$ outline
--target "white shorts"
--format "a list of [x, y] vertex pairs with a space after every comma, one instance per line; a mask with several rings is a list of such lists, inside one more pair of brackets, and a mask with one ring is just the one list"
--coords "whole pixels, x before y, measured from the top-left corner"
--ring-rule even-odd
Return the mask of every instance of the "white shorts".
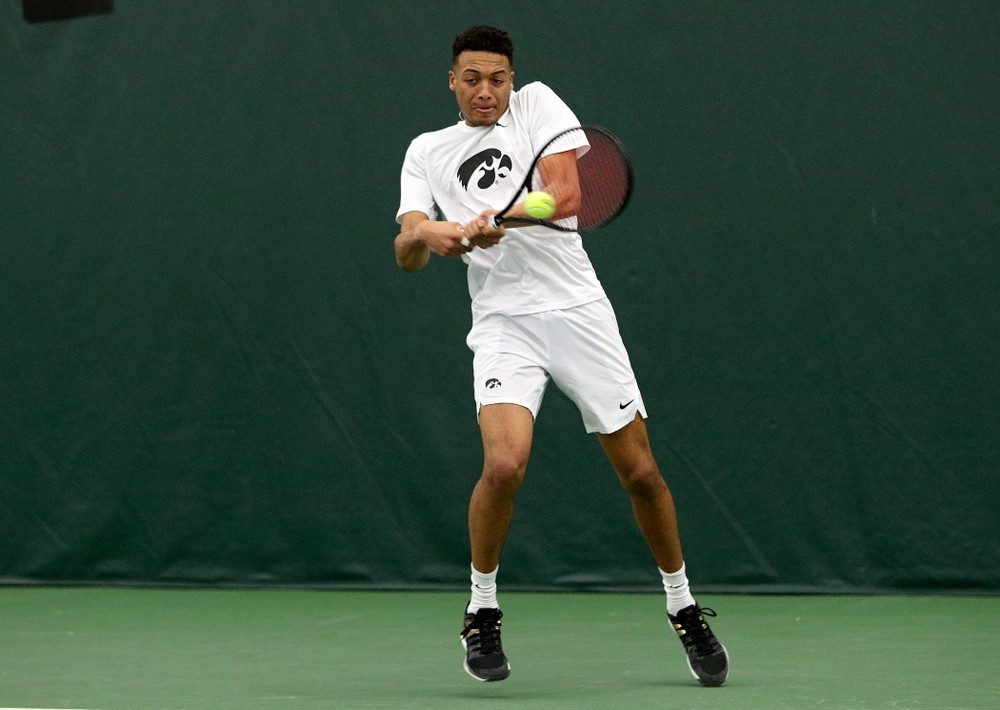
[[591, 433], [612, 433], [632, 422], [638, 412], [645, 419], [646, 411], [609, 299], [605, 298], [573, 308], [518, 316], [490, 315], [475, 323], [466, 341], [474, 353], [475, 396], [478, 409], [487, 404], [512, 403], [526, 407], [536, 419], [549, 378], [574, 402], [581, 412], [586, 430]]

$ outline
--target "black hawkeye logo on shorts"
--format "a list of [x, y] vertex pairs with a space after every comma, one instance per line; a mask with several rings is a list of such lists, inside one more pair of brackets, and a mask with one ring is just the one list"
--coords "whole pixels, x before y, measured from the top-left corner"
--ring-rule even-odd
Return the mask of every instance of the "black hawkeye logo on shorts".
[[501, 387], [501, 383], [499, 379], [491, 378], [486, 381], [485, 386], [488, 389], [495, 389]]
[[512, 168], [512, 161], [510, 157], [503, 154], [499, 149], [492, 148], [481, 151], [463, 162], [458, 171], [457, 176], [463, 187], [468, 190], [469, 184], [475, 176], [479, 175], [476, 185], [481, 189], [487, 189], [500, 180], [509, 176]]

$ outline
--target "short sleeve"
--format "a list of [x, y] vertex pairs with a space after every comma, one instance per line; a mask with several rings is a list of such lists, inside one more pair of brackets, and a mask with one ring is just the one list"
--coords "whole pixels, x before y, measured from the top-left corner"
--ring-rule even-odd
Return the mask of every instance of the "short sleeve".
[[424, 151], [418, 138], [411, 142], [404, 159], [400, 181], [400, 204], [396, 217], [397, 223], [401, 223], [404, 215], [415, 211], [425, 213], [431, 220], [436, 219], [437, 213], [431, 188], [427, 178]]
[[537, 152], [542, 146], [559, 133], [580, 126], [580, 122], [572, 110], [547, 86], [539, 81], [525, 86], [521, 92], [529, 129], [533, 151]]

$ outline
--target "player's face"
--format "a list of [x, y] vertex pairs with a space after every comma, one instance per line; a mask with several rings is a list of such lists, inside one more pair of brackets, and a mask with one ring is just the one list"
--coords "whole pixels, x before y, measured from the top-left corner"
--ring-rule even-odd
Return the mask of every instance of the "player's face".
[[485, 126], [495, 124], [508, 108], [513, 82], [514, 73], [506, 56], [484, 51], [465, 51], [459, 55], [449, 75], [449, 86], [455, 92], [458, 103], [467, 124], [473, 126]]

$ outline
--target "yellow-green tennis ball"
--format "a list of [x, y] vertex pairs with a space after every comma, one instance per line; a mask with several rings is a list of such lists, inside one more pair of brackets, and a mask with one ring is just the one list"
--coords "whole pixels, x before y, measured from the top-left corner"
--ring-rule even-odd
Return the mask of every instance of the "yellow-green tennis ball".
[[553, 197], [549, 193], [542, 191], [533, 191], [528, 194], [524, 203], [525, 210], [530, 217], [537, 219], [546, 219], [550, 217], [554, 214], [556, 207], [556, 203]]

